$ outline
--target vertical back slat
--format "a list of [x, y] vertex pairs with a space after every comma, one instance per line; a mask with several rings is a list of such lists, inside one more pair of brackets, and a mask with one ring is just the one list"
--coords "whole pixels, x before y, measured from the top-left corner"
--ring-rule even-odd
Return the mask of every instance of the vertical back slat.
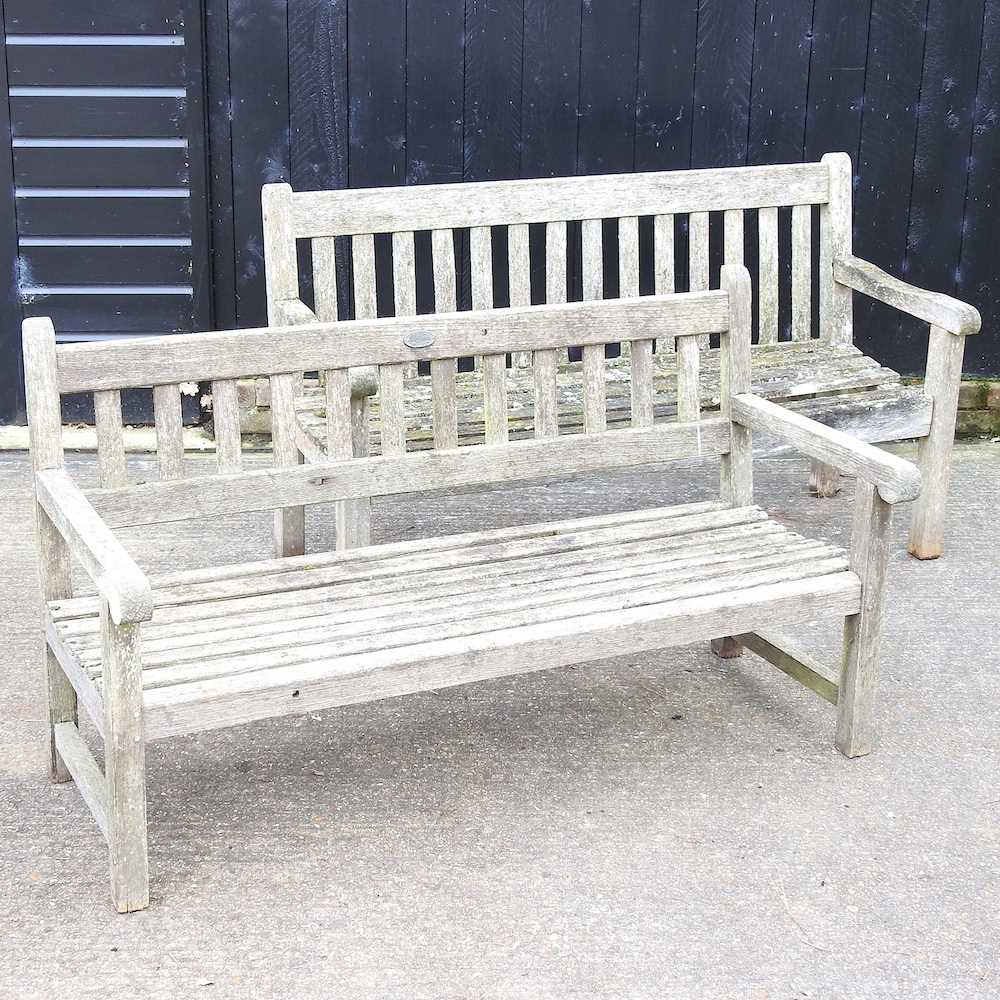
[[567, 224], [563, 222], [551, 222], [546, 225], [546, 302], [550, 304], [557, 303], [564, 303], [566, 299], [567, 252]]
[[759, 244], [758, 273], [758, 341], [762, 344], [776, 343], [778, 339], [779, 296], [778, 273], [778, 209], [773, 207], [765, 207], [758, 210]]
[[343, 459], [352, 457], [354, 453], [350, 383], [349, 371], [345, 369], [332, 369], [325, 372], [326, 422], [327, 454], [332, 459]]
[[[270, 376], [273, 465], [279, 468], [291, 467], [300, 464], [301, 457], [296, 441], [295, 398], [301, 384], [301, 377], [296, 373], [283, 373]], [[304, 517], [304, 508], [300, 506], [276, 510], [274, 520], [274, 537], [275, 549], [278, 556], [303, 555], [305, 546]]]
[[792, 238], [791, 242], [792, 262], [792, 339], [797, 341], [808, 340], [811, 334], [812, 286], [812, 210], [810, 205], [797, 205], [792, 208]]
[[379, 366], [380, 386], [381, 429], [381, 449], [383, 455], [400, 455], [406, 452], [406, 425], [404, 401], [404, 367], [401, 363]]
[[587, 301], [603, 299], [603, 260], [602, 219], [589, 219], [582, 222], [582, 298]]
[[[506, 357], [503, 353], [483, 356], [482, 361], [484, 389], [484, 408], [485, 442], [489, 444], [497, 444], [507, 442], [508, 436], [507, 386]], [[535, 352], [535, 362], [537, 363], [538, 354], [543, 352]]]
[[432, 231], [432, 246], [435, 299], [435, 313], [452, 312], [457, 309], [455, 261], [453, 231], [449, 229]]
[[[675, 290], [675, 266], [676, 254], [675, 249], [674, 216], [670, 214], [654, 216], [654, 294], [672, 294]], [[668, 337], [657, 343], [657, 351], [673, 352], [675, 348], [674, 339]]]
[[490, 309], [494, 306], [493, 283], [491, 227], [475, 227], [470, 230], [471, 281], [472, 287], [472, 309]]
[[[751, 390], [752, 290], [748, 273], [743, 267], [725, 266], [721, 276], [721, 286], [729, 293], [730, 313], [729, 329], [724, 336], [720, 358], [720, 408], [722, 417], [731, 418], [731, 403], [734, 396]], [[721, 490], [723, 499], [737, 507], [751, 504], [753, 497], [752, 452], [751, 434], [749, 428], [732, 422], [730, 453], [721, 457]]]
[[621, 298], [633, 298], [639, 296], [639, 234], [637, 217], [621, 217], [618, 222], [619, 250], [619, 294]]
[[[529, 228], [526, 223], [508, 226], [508, 254], [510, 306], [531, 306]], [[528, 367], [531, 363], [531, 356], [529, 352], [517, 352], [512, 355], [512, 364], [516, 367]]]
[[727, 210], [724, 214], [724, 263], [731, 265], [742, 266], [744, 262], [744, 213], [741, 208]]
[[332, 236], [312, 239], [312, 266], [314, 310], [318, 319], [324, 322], [336, 322], [338, 318], [338, 296], [335, 240]]
[[377, 317], [375, 253], [374, 234], [363, 234], [352, 237], [352, 248], [355, 309], [355, 317], [359, 319]]
[[654, 418], [653, 401], [653, 340], [642, 340], [632, 342], [630, 356], [631, 412], [632, 427], [641, 428], [652, 426]]
[[212, 410], [218, 471], [222, 473], [239, 471], [242, 465], [239, 408], [236, 381], [232, 379], [214, 380], [212, 387]]
[[94, 392], [94, 398], [99, 480], [101, 488], [113, 488], [122, 486], [127, 484], [126, 463], [120, 390], [105, 390]]
[[[604, 349], [602, 345], [586, 345], [583, 350], [583, 413], [585, 433], [598, 433], [607, 429], [605, 368]], [[623, 351], [627, 345], [623, 344]]]
[[182, 478], [184, 473], [184, 451], [180, 386], [176, 384], [157, 385], [153, 388], [154, 412], [160, 478], [166, 480]]
[[434, 448], [439, 449], [452, 449], [458, 447], [458, 431], [456, 385], [457, 360], [453, 358], [431, 360], [432, 403], [433, 407], [433, 430]]
[[682, 421], [697, 421], [700, 415], [700, 351], [699, 338], [692, 335], [686, 335], [677, 338], [677, 418]]
[[[696, 212], [689, 215], [689, 291], [700, 291], [709, 289], [710, 270], [709, 241], [709, 212]], [[697, 344], [701, 347], [708, 348], [710, 341], [708, 335], [698, 338]], [[677, 343], [679, 350], [683, 341]]]
[[[416, 285], [414, 232], [394, 232], [392, 237], [393, 286], [394, 294], [394, 315], [399, 316], [412, 316], [416, 314]], [[404, 371], [407, 376], [416, 376], [418, 371], [416, 362], [406, 366]]]
[[534, 411], [534, 436], [538, 438], [553, 437], [559, 434], [558, 418], [557, 383], [556, 378], [558, 365], [555, 350], [535, 351], [534, 361], [535, 404]]

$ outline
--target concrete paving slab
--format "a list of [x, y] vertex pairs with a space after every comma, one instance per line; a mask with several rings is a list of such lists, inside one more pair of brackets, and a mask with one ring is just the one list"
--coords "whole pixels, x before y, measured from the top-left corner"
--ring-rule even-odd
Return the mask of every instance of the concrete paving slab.
[[[73, 785], [51, 786], [44, 777], [40, 650], [26, 455], [0, 454], [0, 507], [4, 538], [0, 597], [5, 649], [0, 672], [0, 998], [216, 997], [277, 998], [734, 998], [992, 998], [1000, 995], [1000, 701], [997, 696], [1000, 607], [1000, 447], [969, 443], [958, 448], [946, 557], [918, 564], [903, 552], [908, 512], [897, 518], [875, 754], [850, 762], [832, 750], [833, 717], [829, 707], [753, 656], [721, 662], [699, 645], [153, 743], [147, 756], [153, 906], [125, 918], [110, 909], [105, 845]], [[709, 497], [717, 481], [713, 464], [694, 462], [548, 485], [378, 503], [378, 541]], [[252, 516], [131, 533], [128, 547], [152, 571], [268, 554], [269, 519]], [[845, 543], [853, 484], [832, 501], [807, 497], [805, 463], [788, 455], [757, 462], [759, 500], [798, 530]], [[802, 628], [799, 638], [821, 656], [837, 657], [839, 627], [828, 621]], [[309, 517], [310, 548], [330, 546], [333, 514], [318, 508]], [[92, 456], [74, 456], [73, 472], [93, 478]], [[139, 475], [155, 475], [149, 456], [129, 458]]]

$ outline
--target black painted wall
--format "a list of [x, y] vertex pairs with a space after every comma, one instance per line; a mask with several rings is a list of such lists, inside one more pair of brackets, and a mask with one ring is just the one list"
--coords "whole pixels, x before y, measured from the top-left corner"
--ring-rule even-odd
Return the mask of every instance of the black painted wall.
[[[203, 0], [210, 264], [194, 283], [211, 278], [212, 326], [255, 326], [265, 319], [259, 189], [265, 181], [288, 180], [296, 189], [417, 183], [814, 160], [830, 149], [850, 152], [856, 172], [855, 244], [857, 253], [921, 285], [966, 297], [983, 311], [985, 332], [967, 345], [966, 371], [1000, 376], [1000, 272], [993, 206], [1000, 152], [1000, 0], [267, 0]], [[873, 356], [908, 373], [922, 372], [926, 346], [923, 328], [859, 299], [856, 309], [857, 340]], [[7, 373], [17, 304], [7, 300], [0, 344]], [[6, 235], [0, 203], [0, 241]]]
[[[231, 150], [232, 178], [215, 189], [216, 258], [227, 279], [217, 281], [217, 323], [256, 324], [263, 316], [258, 190], [264, 180], [288, 180], [298, 189], [814, 160], [830, 149], [850, 152], [856, 171], [855, 252], [914, 282], [969, 299], [984, 312], [984, 333], [967, 345], [966, 368], [969, 373], [1000, 374], [1000, 273], [993, 205], [1000, 148], [1000, 0], [405, 0], [283, 0], [262, 7], [251, 0], [209, 1], [209, 73], [215, 173], [223, 173]], [[926, 351], [923, 328], [859, 300], [856, 310], [857, 341], [877, 358], [907, 372], [921, 372]], [[231, 130], [223, 112], [232, 106]]]

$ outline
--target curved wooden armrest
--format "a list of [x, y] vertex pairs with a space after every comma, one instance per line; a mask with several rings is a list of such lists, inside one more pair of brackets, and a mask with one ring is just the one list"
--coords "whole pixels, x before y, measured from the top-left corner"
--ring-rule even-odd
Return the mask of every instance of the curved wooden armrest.
[[36, 494], [38, 502], [96, 585], [100, 594], [107, 602], [112, 620], [118, 624], [132, 624], [151, 619], [153, 612], [152, 591], [147, 578], [64, 469], [56, 468], [37, 472], [36, 477]]
[[883, 500], [890, 504], [917, 499], [921, 488], [921, 473], [914, 464], [857, 439], [852, 436], [794, 412], [751, 393], [742, 393], [733, 397], [731, 407], [732, 419], [749, 428], [778, 436], [804, 454], [864, 480], [874, 486]]
[[924, 321], [957, 335], [966, 336], [978, 333], [981, 326], [981, 316], [976, 308], [951, 296], [918, 288], [894, 277], [873, 264], [850, 254], [834, 259], [833, 272], [836, 281]]

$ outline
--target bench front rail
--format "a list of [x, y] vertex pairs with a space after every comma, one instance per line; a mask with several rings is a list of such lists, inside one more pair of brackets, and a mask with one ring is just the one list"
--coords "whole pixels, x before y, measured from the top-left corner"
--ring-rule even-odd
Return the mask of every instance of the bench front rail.
[[[113, 902], [123, 912], [148, 905], [144, 747], [148, 740], [570, 663], [580, 663], [698, 640], [723, 641], [729, 654], [744, 644], [837, 707], [837, 747], [852, 757], [872, 747], [872, 708], [892, 504], [917, 497], [921, 476], [911, 464], [764, 399], [751, 391], [750, 282], [745, 268], [725, 267], [720, 290], [591, 302], [57, 347], [48, 320], [26, 321], [24, 343], [45, 620], [52, 777], [75, 780], [110, 845]], [[695, 456], [719, 458], [722, 495], [705, 502], [370, 546], [368, 511], [371, 497], [504, 483], [660, 463]], [[759, 429], [859, 478], [854, 537], [850, 553], [782, 527], [753, 503], [752, 434]], [[118, 528], [232, 513], [275, 510], [275, 559], [146, 577], [115, 537]], [[628, 344], [630, 425], [607, 428], [606, 366], [591, 361], [582, 390], [584, 433], [563, 436], [556, 418], [556, 353], [573, 344], [601, 359], [605, 343]], [[211, 380], [223, 439], [215, 474], [186, 475], [179, 418], [180, 384]], [[81, 491], [62, 466], [60, 395], [92, 391], [98, 423], [99, 488]], [[129, 483], [123, 448], [120, 392], [131, 385], [154, 387], [160, 477], [157, 482]], [[243, 470], [233, 380], [253, 375], [270, 379], [275, 443], [271, 468]], [[300, 465], [295, 406], [304, 371], [321, 371], [327, 405], [325, 460]], [[791, 646], [771, 629], [830, 614], [846, 628], [843, 663], [832, 671]], [[404, 371], [420, 361], [431, 367], [434, 448], [408, 448]], [[458, 447], [457, 358], [479, 357], [485, 442]], [[674, 419], [654, 420], [653, 342], [673, 341], [687, 366]], [[510, 440], [507, 356], [519, 352], [531, 358], [535, 410], [531, 440]], [[306, 506], [335, 500], [351, 528], [340, 534], [342, 550], [308, 555], [296, 550]], [[721, 339], [719, 412], [700, 413], [697, 340], [708, 335]], [[369, 454], [366, 422], [357, 420], [366, 380], [375, 383], [381, 414], [381, 453]], [[78, 734], [78, 705], [90, 715], [106, 746], [103, 773]], [[82, 563], [97, 596], [72, 594], [70, 560]]]

